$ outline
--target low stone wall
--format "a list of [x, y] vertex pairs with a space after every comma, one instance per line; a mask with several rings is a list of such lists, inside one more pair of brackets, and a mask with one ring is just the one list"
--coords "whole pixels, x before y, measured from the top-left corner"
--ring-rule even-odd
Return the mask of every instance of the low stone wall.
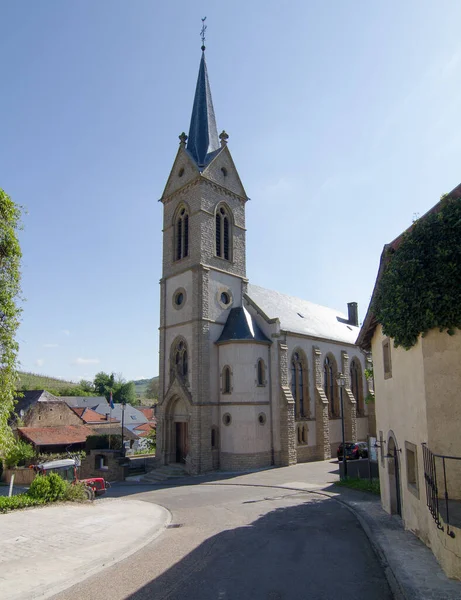
[[34, 470], [27, 467], [19, 467], [12, 469], [4, 469], [2, 475], [2, 481], [3, 481], [9, 484], [11, 480], [11, 476], [15, 474], [14, 485], [20, 486], [22, 485], [29, 486], [35, 477], [36, 474]]
[[124, 467], [120, 463], [121, 456], [119, 451], [111, 450], [91, 450], [82, 461], [79, 470], [79, 479], [85, 479], [93, 477], [102, 477], [109, 482], [120, 481], [124, 481]]
[[246, 454], [226, 453], [221, 453], [220, 458], [220, 469], [226, 471], [241, 471], [271, 466], [271, 451], [266, 452]]

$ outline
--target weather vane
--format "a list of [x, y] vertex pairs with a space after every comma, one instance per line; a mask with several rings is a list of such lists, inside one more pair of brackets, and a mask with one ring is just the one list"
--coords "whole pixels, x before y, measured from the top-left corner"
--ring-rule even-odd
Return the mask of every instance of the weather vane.
[[205, 17], [201, 19], [202, 21], [202, 28], [200, 33], [201, 35], [202, 45], [201, 50], [204, 51], [205, 49], [205, 34], [207, 27], [205, 24], [206, 17]]

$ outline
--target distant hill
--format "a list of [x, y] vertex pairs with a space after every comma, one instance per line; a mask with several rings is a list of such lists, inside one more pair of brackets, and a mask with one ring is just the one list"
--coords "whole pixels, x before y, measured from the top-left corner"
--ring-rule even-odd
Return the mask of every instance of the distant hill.
[[156, 382], [157, 384], [157, 391], [158, 389], [158, 380], [159, 380], [158, 376], [150, 379], [143, 379], [134, 381], [137, 396], [141, 398], [145, 398], [146, 393], [152, 381]]
[[26, 388], [30, 390], [52, 389], [54, 390], [67, 389], [73, 387], [78, 387], [78, 384], [60, 379], [43, 375], [20, 371], [18, 374], [19, 376], [19, 383], [18, 388]]

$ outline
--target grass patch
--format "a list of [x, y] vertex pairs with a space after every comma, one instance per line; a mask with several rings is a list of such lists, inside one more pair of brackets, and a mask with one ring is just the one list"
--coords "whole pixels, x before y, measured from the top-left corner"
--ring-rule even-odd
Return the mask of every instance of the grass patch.
[[371, 480], [367, 479], [355, 478], [347, 477], [346, 479], [336, 482], [336, 485], [343, 487], [347, 487], [355, 490], [370, 492], [377, 495], [380, 495], [380, 486], [379, 479], [375, 478]]

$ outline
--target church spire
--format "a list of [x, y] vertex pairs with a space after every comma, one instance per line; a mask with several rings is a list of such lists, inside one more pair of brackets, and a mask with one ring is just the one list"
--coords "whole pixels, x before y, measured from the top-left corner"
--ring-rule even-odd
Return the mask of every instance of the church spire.
[[204, 36], [206, 27], [203, 22], [201, 34], [202, 42], [202, 54], [194, 100], [187, 144], [187, 149], [193, 157], [199, 166], [205, 166], [207, 155], [219, 149], [220, 146], [218, 138], [217, 128], [212, 99], [205, 58], [205, 53]]

